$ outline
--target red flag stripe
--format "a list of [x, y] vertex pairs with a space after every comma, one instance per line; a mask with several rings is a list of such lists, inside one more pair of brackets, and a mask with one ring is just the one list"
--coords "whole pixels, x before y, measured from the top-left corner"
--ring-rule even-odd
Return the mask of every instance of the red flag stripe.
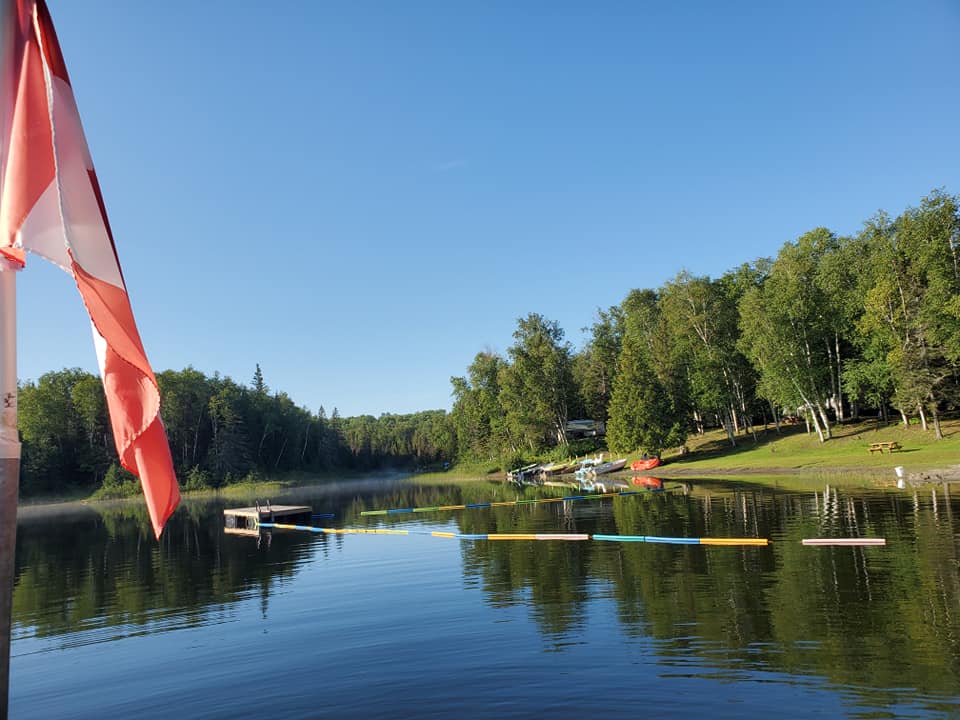
[[[56, 169], [50, 113], [47, 101], [47, 88], [39, 45], [33, 35], [33, 27], [24, 16], [25, 3], [19, 0], [14, 14], [16, 28], [24, 31], [12, 33], [13, 66], [10, 70], [16, 79], [13, 103], [12, 122], [4, 176], [3, 195], [0, 205], [0, 238], [5, 246], [12, 247], [19, 241], [18, 234], [28, 214], [40, 197], [55, 179]], [[3, 98], [2, 102], [9, 102], [9, 98]]]
[[12, 104], [0, 202], [0, 252], [17, 260], [24, 248], [44, 255], [73, 274], [94, 329], [103, 382], [113, 432], [121, 464], [140, 478], [156, 537], [180, 500], [167, 438], [159, 415], [160, 397], [156, 380], [145, 354], [127, 294], [100, 189], [89, 154], [60, 47], [44, 0], [2, 0], [9, 17], [14, 18], [14, 41], [6, 53], [1, 71], [16, 79], [15, 89], [1, 101]]
[[58, 39], [56, 35], [48, 8], [43, 0], [36, 3], [36, 20], [39, 35], [42, 39], [42, 47], [49, 71], [70, 85], [69, 77]]

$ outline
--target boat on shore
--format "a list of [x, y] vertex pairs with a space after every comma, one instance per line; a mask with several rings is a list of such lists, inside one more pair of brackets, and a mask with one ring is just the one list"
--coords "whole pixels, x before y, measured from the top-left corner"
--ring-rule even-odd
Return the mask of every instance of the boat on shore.
[[542, 484], [541, 475], [541, 466], [538, 462], [506, 472], [506, 481], [519, 485], [537, 485]]
[[574, 472], [574, 474], [578, 481], [584, 478], [598, 466], [603, 464], [603, 454], [601, 453], [597, 458], [587, 458], [577, 461], [577, 466]]
[[632, 462], [630, 468], [635, 471], [641, 471], [653, 469], [661, 465], [661, 461], [659, 457], [655, 457], [651, 458], [643, 458]]
[[573, 470], [579, 463], [575, 460], [563, 460], [541, 465], [540, 472], [542, 476], [558, 475]]
[[586, 479], [594, 478], [599, 475], [615, 472], [622, 469], [626, 464], [626, 458], [622, 459], [604, 462], [601, 455], [600, 457], [581, 461], [580, 468], [576, 470], [575, 475], [581, 486]]
[[609, 473], [616, 472], [624, 468], [627, 462], [625, 458], [617, 460], [603, 463], [594, 467], [591, 471], [594, 476]]

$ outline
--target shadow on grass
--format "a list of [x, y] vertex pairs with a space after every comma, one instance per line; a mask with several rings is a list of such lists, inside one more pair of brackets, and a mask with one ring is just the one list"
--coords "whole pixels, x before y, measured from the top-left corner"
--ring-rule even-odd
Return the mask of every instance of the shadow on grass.
[[755, 443], [752, 435], [739, 436], [735, 447], [731, 446], [729, 440], [725, 437], [704, 442], [693, 451], [687, 454], [674, 457], [669, 460], [669, 465], [680, 465], [712, 458], [734, 456], [770, 445], [785, 438], [806, 433], [802, 425], [799, 426], [782, 426], [780, 434], [773, 428], [757, 430]]

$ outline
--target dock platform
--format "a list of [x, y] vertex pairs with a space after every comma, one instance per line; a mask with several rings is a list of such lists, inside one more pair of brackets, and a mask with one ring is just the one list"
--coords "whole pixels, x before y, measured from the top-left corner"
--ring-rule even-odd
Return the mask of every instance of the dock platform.
[[224, 509], [225, 522], [224, 533], [251, 536], [258, 536], [260, 531], [259, 522], [279, 522], [293, 524], [310, 524], [312, 511], [311, 506], [272, 505], [268, 502], [264, 505], [258, 504], [252, 507]]

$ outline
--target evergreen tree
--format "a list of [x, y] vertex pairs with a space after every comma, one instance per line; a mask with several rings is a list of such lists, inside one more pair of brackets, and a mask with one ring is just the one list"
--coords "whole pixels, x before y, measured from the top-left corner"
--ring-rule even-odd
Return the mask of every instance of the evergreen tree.
[[506, 411], [507, 429], [511, 436], [532, 450], [566, 443], [566, 424], [569, 418], [569, 408], [575, 401], [575, 388], [572, 372], [572, 348], [563, 338], [564, 332], [555, 321], [550, 321], [538, 314], [532, 313], [518, 321], [518, 328], [514, 333], [515, 343], [508, 351], [512, 363], [500, 372], [501, 402]]
[[260, 365], [257, 363], [255, 367], [255, 372], [252, 380], [251, 387], [254, 393], [258, 395], [265, 395], [269, 394], [269, 389], [264, 380]]
[[607, 426], [607, 442], [612, 452], [620, 454], [642, 450], [658, 456], [667, 445], [682, 442], [681, 424], [675, 414], [665, 387], [659, 380], [652, 367], [645, 341], [635, 332], [628, 332], [624, 337], [610, 404], [610, 416]]

